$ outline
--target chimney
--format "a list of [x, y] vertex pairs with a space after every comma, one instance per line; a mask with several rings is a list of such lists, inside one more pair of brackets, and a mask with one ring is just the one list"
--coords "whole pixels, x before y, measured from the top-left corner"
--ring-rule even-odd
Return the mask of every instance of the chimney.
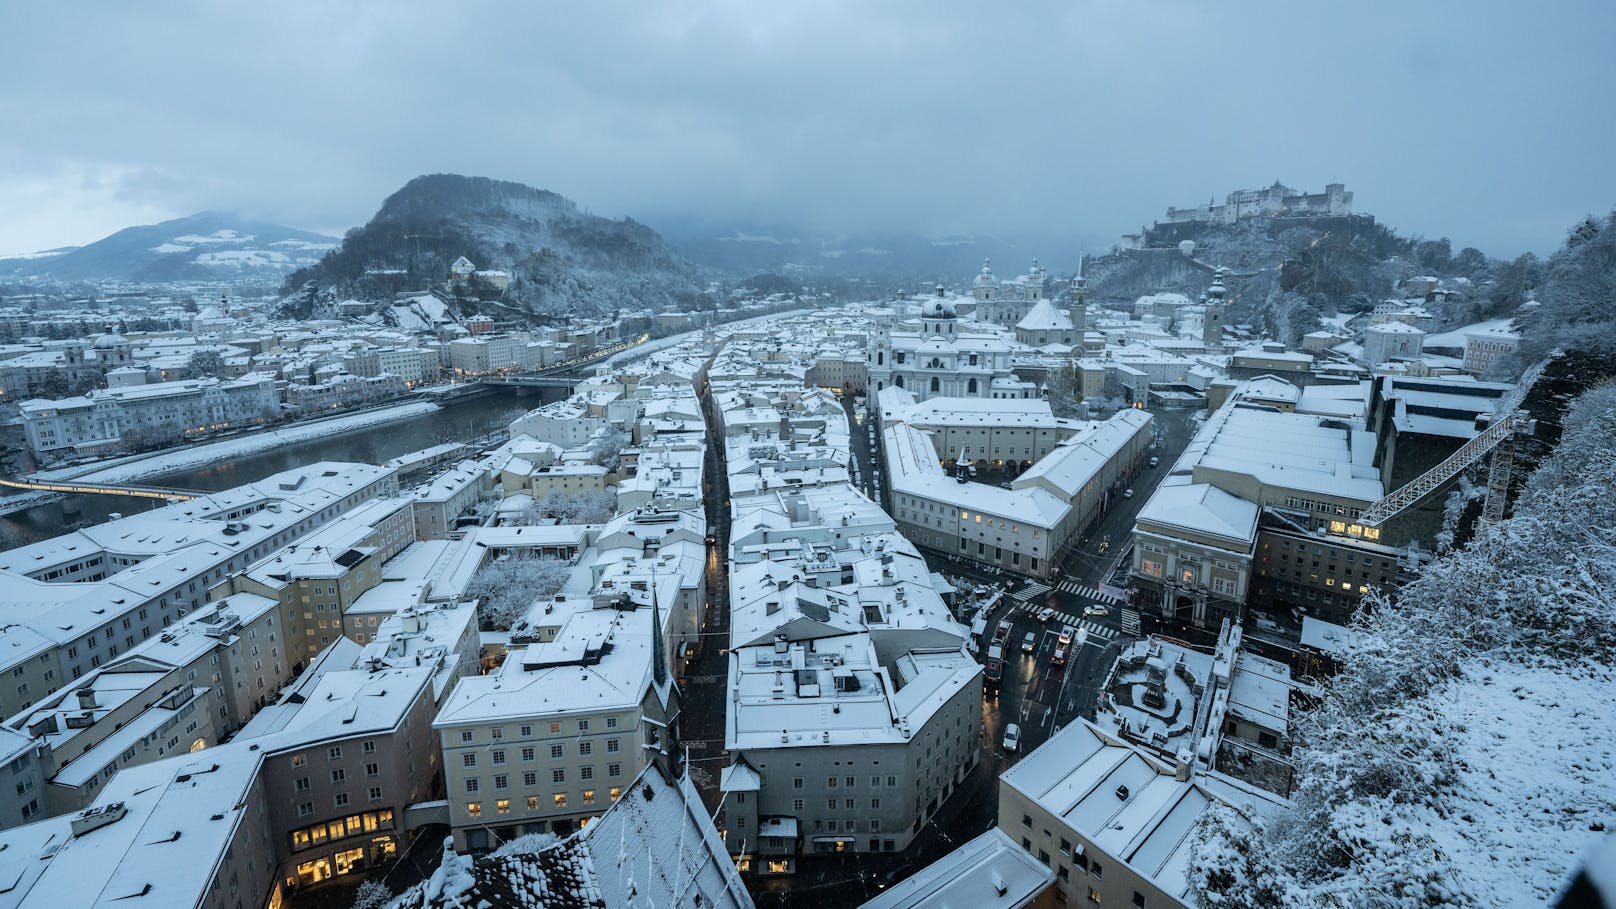
[[91, 688], [81, 688], [76, 693], [79, 703], [80, 710], [90, 710], [96, 707], [95, 691]]
[[1178, 751], [1176, 755], [1175, 766], [1175, 779], [1180, 782], [1188, 782], [1192, 776], [1193, 760], [1192, 752], [1186, 748]]

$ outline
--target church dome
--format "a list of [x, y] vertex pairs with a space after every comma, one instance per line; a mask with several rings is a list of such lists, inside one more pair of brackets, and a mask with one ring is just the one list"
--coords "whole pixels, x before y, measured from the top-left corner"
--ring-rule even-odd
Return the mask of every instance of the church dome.
[[128, 346], [129, 342], [125, 337], [111, 332], [97, 336], [93, 342], [93, 347], [102, 350], [119, 348]]
[[956, 308], [952, 301], [939, 297], [930, 299], [922, 305], [921, 312], [922, 317], [928, 319], [953, 319], [957, 316]]
[[991, 269], [989, 260], [985, 259], [981, 271], [974, 281], [974, 286], [979, 287], [987, 287], [996, 286], [997, 282]]

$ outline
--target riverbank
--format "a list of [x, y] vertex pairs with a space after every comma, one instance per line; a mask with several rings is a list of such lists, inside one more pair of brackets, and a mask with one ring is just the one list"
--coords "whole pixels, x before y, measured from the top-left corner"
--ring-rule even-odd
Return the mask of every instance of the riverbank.
[[286, 446], [421, 416], [440, 410], [436, 403], [419, 401], [400, 405], [305, 422], [225, 440], [123, 458], [110, 463], [92, 464], [38, 472], [33, 477], [47, 480], [76, 479], [95, 482], [121, 483], [201, 467], [217, 462], [260, 453]]

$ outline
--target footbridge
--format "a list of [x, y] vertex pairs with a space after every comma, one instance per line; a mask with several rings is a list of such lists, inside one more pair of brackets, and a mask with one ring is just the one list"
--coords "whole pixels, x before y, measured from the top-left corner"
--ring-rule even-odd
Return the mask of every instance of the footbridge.
[[60, 493], [117, 495], [169, 500], [192, 500], [206, 494], [197, 491], [166, 487], [111, 483], [100, 483], [76, 480], [60, 480], [56, 481], [0, 478], [0, 486], [16, 489]]

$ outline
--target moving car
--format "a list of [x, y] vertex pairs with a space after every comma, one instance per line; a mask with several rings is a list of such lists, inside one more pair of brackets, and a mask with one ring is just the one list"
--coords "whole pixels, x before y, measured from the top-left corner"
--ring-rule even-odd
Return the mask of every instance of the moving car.
[[1010, 752], [1015, 752], [1019, 750], [1020, 738], [1020, 730], [1018, 724], [1012, 723], [1007, 725], [1003, 740], [1003, 746], [1005, 751]]
[[1022, 645], [1023, 652], [1028, 654], [1033, 653], [1036, 648], [1037, 636], [1035, 632], [1028, 631], [1024, 637]]
[[1159, 465], [1159, 458], [1153, 455], [1148, 462], [1149, 466], [1153, 468]]
[[1134, 490], [1131, 488], [1126, 488], [1123, 495], [1125, 499], [1126, 498], [1131, 499], [1134, 495]]
[[1054, 666], [1063, 666], [1066, 661], [1067, 655], [1067, 649], [1065, 645], [1057, 647], [1052, 656], [1051, 661]]
[[1055, 616], [1056, 610], [1052, 607], [1045, 607], [1038, 612], [1037, 617], [1040, 622], [1047, 623]]
[[1058, 644], [1062, 647], [1069, 645], [1073, 638], [1074, 630], [1069, 626], [1063, 626], [1058, 639]]
[[1084, 617], [1104, 617], [1110, 614], [1109, 608], [1099, 604], [1091, 604], [1085, 607], [1084, 612]]

